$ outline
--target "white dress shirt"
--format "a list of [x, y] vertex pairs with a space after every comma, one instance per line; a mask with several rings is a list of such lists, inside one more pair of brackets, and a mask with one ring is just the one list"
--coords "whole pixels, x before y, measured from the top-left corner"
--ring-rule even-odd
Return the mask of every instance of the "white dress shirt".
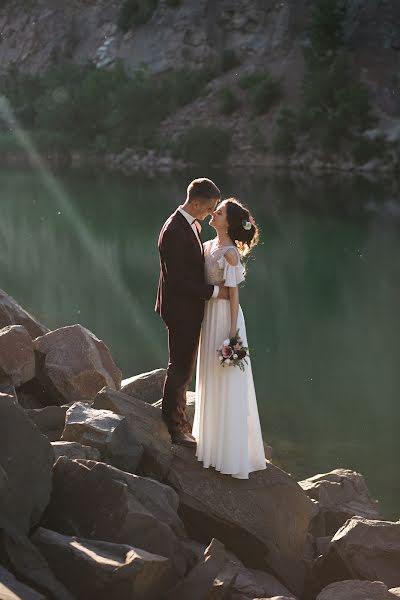
[[[196, 224], [196, 219], [182, 208], [180, 205], [178, 209], [185, 218], [191, 227], [195, 234], [200, 246], [202, 252], [203, 254], [203, 246], [199, 235], [199, 231]], [[219, 291], [219, 287], [218, 285], [214, 285], [214, 289], [213, 293], [211, 297], [214, 298], [218, 297]]]

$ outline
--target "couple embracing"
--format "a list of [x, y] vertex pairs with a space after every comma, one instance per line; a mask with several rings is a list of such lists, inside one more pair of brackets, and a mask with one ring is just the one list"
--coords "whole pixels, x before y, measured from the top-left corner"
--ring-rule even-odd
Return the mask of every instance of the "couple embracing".
[[[222, 473], [246, 480], [250, 472], [266, 469], [266, 463], [250, 359], [246, 354], [247, 340], [244, 317], [239, 302], [239, 284], [243, 282], [245, 273], [242, 260], [258, 242], [258, 228], [247, 208], [233, 198], [221, 201], [221, 192], [210, 179], [203, 178], [192, 181], [188, 187], [186, 200], [167, 220], [161, 230], [158, 243], [160, 259], [160, 276], [156, 307], [167, 328], [168, 334], [169, 360], [162, 401], [162, 415], [174, 443], [195, 448], [196, 456], [206, 469], [211, 466]], [[197, 359], [195, 414], [192, 429], [186, 416], [186, 394], [195, 370]], [[200, 221], [211, 215], [210, 224], [217, 232], [213, 239], [203, 244], [200, 236], [201, 228]]]

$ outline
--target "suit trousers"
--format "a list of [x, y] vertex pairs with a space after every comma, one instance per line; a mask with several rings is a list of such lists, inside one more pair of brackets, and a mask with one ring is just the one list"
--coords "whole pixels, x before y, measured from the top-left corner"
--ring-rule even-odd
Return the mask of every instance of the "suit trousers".
[[186, 416], [186, 393], [193, 377], [196, 362], [201, 326], [201, 321], [190, 322], [185, 319], [166, 322], [168, 334], [169, 359], [163, 394], [162, 407], [162, 415], [170, 433], [183, 432], [191, 432], [191, 427]]

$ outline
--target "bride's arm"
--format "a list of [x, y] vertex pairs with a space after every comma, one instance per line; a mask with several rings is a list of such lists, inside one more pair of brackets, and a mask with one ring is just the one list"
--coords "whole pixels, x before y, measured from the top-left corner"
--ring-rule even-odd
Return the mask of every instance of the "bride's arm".
[[237, 323], [239, 304], [239, 287], [230, 287], [229, 290], [230, 312], [231, 316], [231, 324], [229, 336], [231, 338], [235, 336], [237, 331]]
[[[236, 285], [235, 287], [228, 287], [229, 293], [231, 323], [229, 337], [231, 338], [235, 336], [237, 331], [237, 324], [239, 305], [239, 289]], [[238, 263], [238, 257], [236, 252], [232, 250], [228, 250], [225, 255], [226, 261], [232, 266], [236, 266]]]

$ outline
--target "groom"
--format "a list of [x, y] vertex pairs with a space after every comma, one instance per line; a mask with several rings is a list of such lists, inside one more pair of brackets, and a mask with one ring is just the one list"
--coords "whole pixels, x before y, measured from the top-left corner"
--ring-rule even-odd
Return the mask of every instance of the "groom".
[[201, 227], [199, 223], [214, 211], [221, 198], [221, 193], [215, 184], [209, 179], [201, 178], [191, 182], [187, 189], [186, 201], [167, 219], [160, 232], [158, 243], [160, 259], [160, 276], [155, 310], [162, 318], [168, 331], [169, 360], [162, 401], [162, 415], [170, 433], [173, 443], [193, 447], [197, 444], [190, 434], [191, 428], [186, 416], [186, 393], [193, 376], [202, 321], [204, 315], [205, 301], [213, 297], [228, 298], [228, 290], [223, 286], [213, 286], [205, 283], [203, 247], [200, 236]]

